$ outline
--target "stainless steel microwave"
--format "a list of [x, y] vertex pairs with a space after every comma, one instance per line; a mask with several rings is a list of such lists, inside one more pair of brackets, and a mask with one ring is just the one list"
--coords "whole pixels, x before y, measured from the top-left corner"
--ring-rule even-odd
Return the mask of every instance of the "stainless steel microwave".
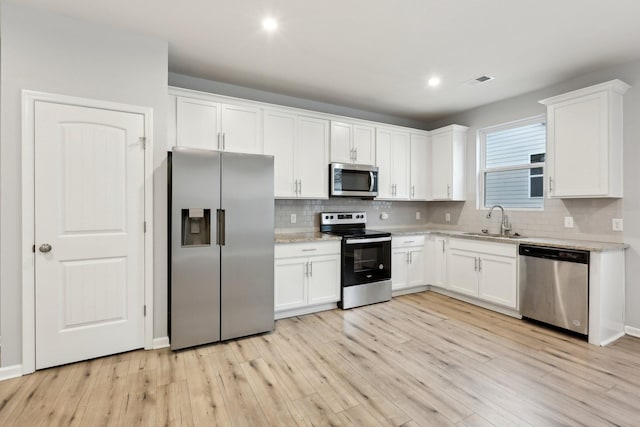
[[336, 163], [329, 164], [330, 188], [330, 196], [335, 197], [348, 197], [373, 198], [378, 195], [378, 167], [369, 165], [363, 165]]

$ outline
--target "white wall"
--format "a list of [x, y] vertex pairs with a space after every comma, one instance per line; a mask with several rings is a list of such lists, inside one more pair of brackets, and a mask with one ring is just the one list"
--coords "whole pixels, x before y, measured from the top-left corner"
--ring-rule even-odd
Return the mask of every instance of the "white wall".
[[154, 112], [153, 145], [154, 152], [155, 240], [155, 314], [154, 337], [167, 336], [166, 207], [166, 136], [168, 47], [166, 42], [56, 15], [41, 12], [5, 0], [1, 2], [0, 74], [1, 78], [0, 185], [0, 324], [2, 340], [2, 367], [21, 363], [21, 221], [21, 129], [21, 90], [26, 89], [152, 107]]
[[[480, 228], [486, 224], [483, 213], [476, 211], [476, 131], [481, 128], [545, 113], [545, 107], [537, 102], [542, 99], [617, 78], [633, 86], [624, 96], [624, 199], [545, 200], [545, 211], [541, 213], [511, 212], [511, 217], [515, 230], [533, 235], [541, 234], [599, 240], [623, 241], [631, 245], [626, 254], [626, 325], [640, 329], [640, 239], [640, 179], [637, 174], [640, 163], [640, 60], [601, 70], [589, 72], [577, 78], [517, 97], [487, 105], [431, 123], [428, 129], [433, 129], [453, 123], [469, 126], [467, 166], [467, 203], [429, 203], [428, 208], [429, 221], [431, 225], [446, 227], [453, 225], [465, 228]], [[624, 233], [611, 232], [611, 217], [624, 217]], [[576, 229], [565, 229], [562, 224], [564, 215], [575, 217]], [[453, 219], [451, 224], [444, 222], [444, 211], [451, 211]]]

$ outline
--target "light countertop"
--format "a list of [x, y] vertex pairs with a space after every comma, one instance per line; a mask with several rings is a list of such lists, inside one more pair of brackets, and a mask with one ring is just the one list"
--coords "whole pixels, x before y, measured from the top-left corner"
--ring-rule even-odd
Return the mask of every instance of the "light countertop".
[[[409, 227], [405, 228], [395, 228], [389, 229], [393, 236], [420, 235], [434, 234], [451, 237], [478, 240], [517, 244], [527, 244], [531, 245], [601, 252], [605, 251], [622, 250], [630, 246], [624, 243], [581, 240], [540, 237], [503, 237], [499, 236], [483, 235], [461, 231], [436, 229], [420, 227]], [[292, 243], [318, 241], [322, 241], [341, 240], [341, 237], [318, 232], [319, 231], [305, 231], [289, 232], [280, 230], [275, 232], [275, 243]]]

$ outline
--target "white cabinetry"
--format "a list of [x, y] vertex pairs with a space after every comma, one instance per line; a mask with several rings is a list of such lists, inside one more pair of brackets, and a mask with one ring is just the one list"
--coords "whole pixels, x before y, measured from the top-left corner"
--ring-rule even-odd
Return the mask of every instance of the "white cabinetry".
[[412, 133], [410, 136], [410, 200], [428, 200], [428, 188], [430, 177], [430, 171], [431, 167], [429, 159], [430, 155], [428, 133]]
[[176, 145], [180, 147], [187, 147], [204, 149], [258, 154], [262, 154], [262, 145], [260, 136], [261, 110], [255, 106], [227, 104], [205, 99], [176, 96]]
[[274, 155], [275, 197], [280, 198], [295, 198], [324, 199], [328, 198], [328, 170], [329, 124], [327, 120], [303, 116], [275, 110], [264, 110], [264, 148], [265, 154]]
[[286, 243], [275, 245], [275, 272], [274, 307], [277, 318], [286, 317], [335, 307], [335, 303], [340, 299], [340, 241], [322, 242]]
[[623, 197], [623, 134], [623, 104], [622, 95], [631, 87], [618, 79], [608, 82], [539, 101], [547, 107], [547, 156], [546, 160], [549, 197], [564, 198], [610, 197]]
[[410, 156], [410, 134], [392, 129], [384, 128], [376, 128], [376, 164], [379, 169], [378, 192], [378, 199], [409, 200], [409, 182], [410, 176], [409, 172]]
[[456, 125], [451, 125], [430, 132], [431, 144], [431, 163], [430, 174], [431, 182], [429, 196], [429, 200], [449, 200], [462, 201], [466, 199], [465, 188], [465, 157], [466, 149], [467, 127]]
[[331, 123], [331, 148], [330, 152], [331, 162], [342, 163], [364, 164], [373, 165], [375, 162], [375, 127], [363, 125], [359, 124], [333, 121]]
[[447, 279], [446, 275], [447, 269], [447, 237], [443, 236], [432, 235], [428, 237], [427, 246], [428, 281], [428, 283], [432, 285], [445, 288], [447, 285]]
[[392, 239], [392, 290], [395, 291], [407, 288], [426, 285], [427, 283], [426, 255], [425, 246], [425, 235], [413, 235], [411, 236], [394, 236]]
[[482, 242], [464, 239], [450, 238], [447, 265], [447, 273], [448, 289], [466, 295], [513, 309], [517, 308], [517, 248], [515, 244], [504, 243]]

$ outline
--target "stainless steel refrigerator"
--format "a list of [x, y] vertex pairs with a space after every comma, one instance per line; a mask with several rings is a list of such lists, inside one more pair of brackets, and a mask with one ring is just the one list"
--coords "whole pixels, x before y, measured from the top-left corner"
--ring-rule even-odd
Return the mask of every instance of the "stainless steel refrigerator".
[[178, 148], [169, 154], [170, 256], [170, 301], [169, 324], [171, 349], [178, 349], [270, 331], [274, 329], [274, 198], [273, 156], [265, 156]]

